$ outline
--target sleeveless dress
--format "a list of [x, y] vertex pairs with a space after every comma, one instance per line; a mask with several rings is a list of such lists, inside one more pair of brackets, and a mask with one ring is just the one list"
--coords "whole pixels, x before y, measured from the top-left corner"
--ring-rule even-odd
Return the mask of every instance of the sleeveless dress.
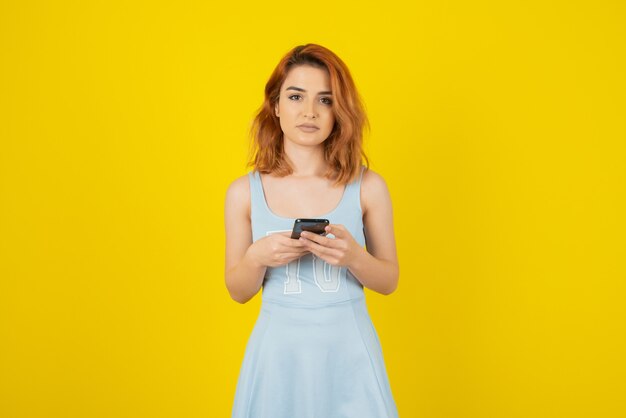
[[[238, 380], [231, 418], [392, 418], [398, 415], [386, 372], [380, 343], [366, 308], [363, 287], [345, 267], [332, 266], [310, 253], [286, 265], [267, 269], [263, 284], [261, 310], [247, 345]], [[278, 216], [268, 208], [258, 171], [249, 172], [251, 199], [251, 222], [254, 241], [273, 233], [291, 231], [295, 219]], [[361, 177], [346, 186], [339, 204], [334, 210], [317, 218], [329, 218], [330, 224], [343, 224], [362, 247], [365, 243], [360, 202]]]

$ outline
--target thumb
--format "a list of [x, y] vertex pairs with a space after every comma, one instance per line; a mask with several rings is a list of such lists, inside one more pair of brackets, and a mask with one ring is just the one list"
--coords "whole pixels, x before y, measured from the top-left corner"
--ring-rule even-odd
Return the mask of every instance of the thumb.
[[346, 232], [344, 227], [341, 225], [336, 224], [332, 224], [327, 226], [326, 227], [325, 229], [328, 234], [332, 234], [336, 237], [338, 238], [342, 238], [344, 237]]

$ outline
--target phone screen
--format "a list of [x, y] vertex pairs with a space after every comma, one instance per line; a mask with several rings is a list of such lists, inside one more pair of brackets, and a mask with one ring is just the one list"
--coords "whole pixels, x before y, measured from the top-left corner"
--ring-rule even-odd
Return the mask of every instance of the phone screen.
[[330, 224], [328, 219], [316, 219], [300, 218], [295, 220], [291, 238], [295, 239], [299, 239], [302, 231], [307, 231], [322, 235], [326, 235], [325, 227]]

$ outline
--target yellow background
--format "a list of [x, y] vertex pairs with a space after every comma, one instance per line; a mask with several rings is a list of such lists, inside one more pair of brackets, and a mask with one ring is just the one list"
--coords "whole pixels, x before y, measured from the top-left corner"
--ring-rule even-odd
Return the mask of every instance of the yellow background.
[[401, 270], [400, 288], [388, 297], [368, 292], [368, 304], [382, 343], [389, 377], [401, 417], [468, 418], [626, 417], [626, 247], [625, 243], [626, 141], [626, 8], [622, 1], [493, 1], [403, 2], [223, 2], [1, 1], [0, 18], [0, 417], [4, 418], [228, 417], [243, 353], [260, 305], [259, 296], [244, 306], [230, 300], [223, 282], [223, 199], [228, 183], [246, 172], [247, 130], [270, 73], [282, 55], [296, 45], [314, 41], [330, 48], [348, 64], [367, 106], [373, 130], [365, 141], [372, 168], [384, 176], [392, 193]]

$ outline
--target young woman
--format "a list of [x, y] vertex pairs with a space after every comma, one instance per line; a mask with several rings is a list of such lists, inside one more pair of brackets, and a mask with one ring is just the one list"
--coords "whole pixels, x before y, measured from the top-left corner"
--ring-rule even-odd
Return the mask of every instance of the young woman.
[[[232, 182], [226, 194], [225, 213], [226, 240], [225, 281], [231, 298], [244, 304], [263, 288], [260, 314], [247, 346], [236, 391], [232, 417], [259, 418], [345, 417], [364, 418], [398, 417], [386, 372], [380, 344], [366, 307], [363, 286], [385, 295], [392, 293], [398, 284], [398, 268], [389, 192], [381, 176], [363, 166], [362, 135], [367, 119], [349, 70], [340, 58], [323, 46], [308, 44], [293, 49], [279, 62], [266, 85], [264, 103], [253, 122], [254, 155], [250, 164], [254, 170]], [[325, 236], [304, 231], [299, 239], [290, 238], [295, 218], [324, 218], [329, 220]]]

